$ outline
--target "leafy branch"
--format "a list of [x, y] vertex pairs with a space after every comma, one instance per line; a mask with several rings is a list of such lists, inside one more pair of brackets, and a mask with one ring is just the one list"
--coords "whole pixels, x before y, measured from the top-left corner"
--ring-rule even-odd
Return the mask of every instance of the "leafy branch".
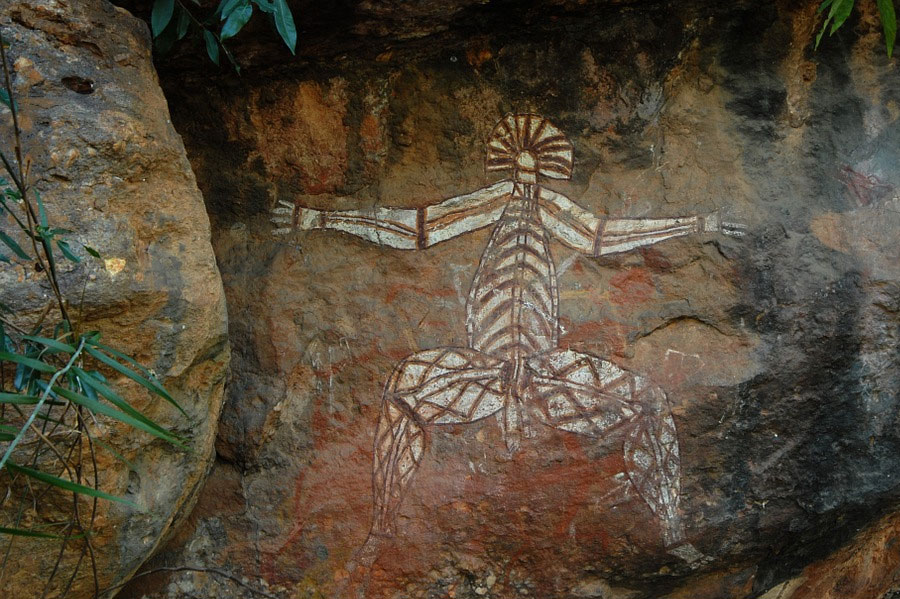
[[[0, 264], [32, 271], [49, 286], [53, 297], [36, 319], [22, 308], [18, 311], [0, 302], [0, 485], [0, 508], [13, 519], [0, 525], [0, 538], [8, 539], [0, 563], [1, 588], [16, 539], [23, 537], [60, 541], [55, 564], [46, 579], [42, 597], [49, 594], [69, 548], [77, 543], [75, 563], [63, 587], [62, 596], [66, 596], [86, 558], [90, 564], [95, 593], [100, 589], [92, 539], [100, 499], [114, 501], [139, 509], [133, 502], [100, 490], [102, 475], [95, 452], [101, 447], [128, 465], [128, 461], [96, 436], [103, 431], [102, 418], [117, 421], [177, 447], [188, 449], [187, 441], [158, 424], [131, 405], [101, 371], [123, 377], [185, 413], [152, 372], [127, 355], [102, 343], [99, 331], [81, 331], [81, 324], [73, 319], [59, 281], [59, 260], [80, 263], [75, 243], [89, 255], [99, 259], [97, 250], [66, 238], [73, 232], [52, 226], [39, 193], [31, 184], [30, 164], [25, 157], [19, 121], [19, 106], [15, 101], [5, 43], [0, 32], [0, 61], [3, 75], [0, 109], [11, 116], [13, 148], [0, 150], [5, 177], [0, 177], [0, 227]], [[49, 520], [60, 505], [48, 493], [70, 497], [72, 507], [62, 522]], [[23, 520], [34, 523], [23, 527]]]
[[[817, 14], [827, 13], [821, 29], [816, 37], [815, 48], [817, 49], [826, 30], [830, 31], [829, 36], [833, 35], [845, 22], [851, 13], [856, 0], [823, 0], [818, 9]], [[877, 5], [884, 32], [887, 55], [891, 58], [895, 43], [897, 30], [897, 20], [893, 0], [876, 0]]]
[[[220, 61], [220, 49], [238, 73], [241, 69], [224, 42], [238, 34], [253, 16], [255, 6], [261, 13], [268, 15], [278, 33], [292, 54], [296, 53], [297, 32], [292, 13], [285, 0], [221, 0], [214, 12], [202, 20], [196, 17], [183, 0], [154, 0], [151, 13], [151, 28], [157, 51], [163, 54], [168, 53], [176, 41], [180, 41], [193, 29], [201, 33], [210, 60], [219, 66]], [[193, 0], [195, 11], [200, 6], [198, 0]]]

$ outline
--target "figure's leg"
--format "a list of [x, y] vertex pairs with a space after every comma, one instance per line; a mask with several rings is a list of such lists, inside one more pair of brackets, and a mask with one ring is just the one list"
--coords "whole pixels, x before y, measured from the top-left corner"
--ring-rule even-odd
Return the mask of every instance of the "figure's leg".
[[[374, 508], [372, 527], [374, 533], [392, 534], [394, 522], [404, 491], [420, 462], [426, 446], [426, 439], [422, 421], [415, 416], [408, 408], [405, 409], [392, 400], [392, 395], [386, 391], [376, 432], [375, 438], [373, 472], [373, 486]], [[388, 383], [388, 390], [395, 383], [396, 371]]]
[[663, 524], [664, 543], [667, 547], [677, 545], [684, 540], [684, 532], [678, 508], [680, 497], [680, 458], [676, 427], [665, 394], [659, 387], [644, 384], [637, 387], [636, 398], [642, 407], [641, 415], [629, 425], [624, 444], [624, 454], [627, 473], [631, 482], [641, 496]]
[[373, 534], [391, 534], [405, 492], [424, 454], [428, 429], [434, 426], [474, 422], [496, 413], [504, 407], [506, 396], [503, 379], [503, 362], [486, 354], [465, 348], [440, 348], [416, 353], [399, 364], [386, 385], [381, 414], [375, 437], [373, 479], [374, 508], [372, 530]]
[[626, 436], [624, 451], [627, 474], [634, 487], [662, 524], [664, 541], [667, 546], [680, 542], [684, 535], [678, 512], [680, 481], [680, 468], [677, 435], [664, 393], [658, 388], [647, 383], [644, 379], [595, 356], [568, 350], [554, 350], [533, 357], [527, 364], [532, 373], [530, 392], [544, 422], [555, 428], [598, 438], [605, 437], [623, 428]]

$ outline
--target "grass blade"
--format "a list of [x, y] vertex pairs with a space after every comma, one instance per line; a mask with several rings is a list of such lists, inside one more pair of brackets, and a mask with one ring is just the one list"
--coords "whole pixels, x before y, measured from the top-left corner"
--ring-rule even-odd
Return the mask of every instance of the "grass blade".
[[897, 24], [895, 8], [892, 0], [876, 0], [880, 14], [884, 32], [888, 57], [891, 58], [895, 42], [897, 30]]
[[22, 335], [22, 338], [40, 344], [57, 351], [71, 354], [75, 352], [76, 348], [73, 346], [56, 340], [34, 335]]
[[149, 424], [142, 419], [135, 418], [102, 403], [93, 401], [85, 396], [60, 387], [54, 387], [54, 391], [77, 405], [83, 406], [94, 413], [104, 415], [129, 425], [166, 441], [183, 449], [188, 449], [180, 439], [153, 423]]
[[137, 505], [132, 502], [120, 497], [106, 493], [90, 487], [37, 470], [26, 467], [20, 466], [8, 460], [5, 466], [8, 470], [22, 474], [31, 478], [62, 489], [75, 493], [99, 498], [117, 502], [127, 505], [135, 509], [139, 509]]
[[114, 369], [143, 386], [152, 392], [162, 397], [178, 409], [183, 415], [187, 417], [187, 413], [162, 386], [151, 381], [143, 377], [129, 367], [125, 366], [94, 348], [86, 346], [85, 350], [93, 357]]
[[32, 405], [38, 403], [39, 397], [35, 396], [11, 393], [0, 393], [0, 403], [6, 404], [27, 405]]
[[18, 363], [37, 371], [48, 373], [52, 373], [58, 370], [54, 367], [41, 361], [4, 351], [0, 351], [0, 361], [6, 361]]
[[12, 250], [15, 255], [24, 260], [31, 260], [28, 254], [24, 252], [20, 245], [8, 235], [0, 230], [0, 240], [8, 247]]
[[162, 432], [166, 432], [163, 428], [145, 416], [140, 412], [134, 408], [120, 396], [107, 386], [89, 374], [74, 366], [72, 370], [75, 372], [83, 386], [93, 388], [98, 393], [102, 395], [122, 411], [127, 414]]

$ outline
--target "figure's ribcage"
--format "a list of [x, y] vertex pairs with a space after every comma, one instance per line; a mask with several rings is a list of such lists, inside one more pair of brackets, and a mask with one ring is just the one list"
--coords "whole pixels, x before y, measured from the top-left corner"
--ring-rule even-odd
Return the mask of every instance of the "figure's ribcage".
[[530, 355], [556, 347], [558, 339], [558, 299], [555, 270], [549, 248], [548, 236], [541, 223], [536, 202], [526, 198], [512, 198], [495, 227], [474, 279], [467, 306], [467, 327], [470, 347], [500, 358], [513, 359]]

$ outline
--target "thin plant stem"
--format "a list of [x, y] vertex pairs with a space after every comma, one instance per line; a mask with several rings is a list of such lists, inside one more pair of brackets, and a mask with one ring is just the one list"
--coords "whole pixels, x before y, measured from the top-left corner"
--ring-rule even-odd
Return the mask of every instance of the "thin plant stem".
[[0, 461], [0, 471], [3, 468], [12, 452], [24, 436], [25, 432], [33, 422], [36, 417], [38, 412], [48, 398], [57, 379], [68, 371], [75, 363], [84, 348], [85, 339], [81, 339], [78, 347], [65, 367], [57, 371], [51, 378], [45, 391], [33, 410], [28, 420], [10, 444]]

